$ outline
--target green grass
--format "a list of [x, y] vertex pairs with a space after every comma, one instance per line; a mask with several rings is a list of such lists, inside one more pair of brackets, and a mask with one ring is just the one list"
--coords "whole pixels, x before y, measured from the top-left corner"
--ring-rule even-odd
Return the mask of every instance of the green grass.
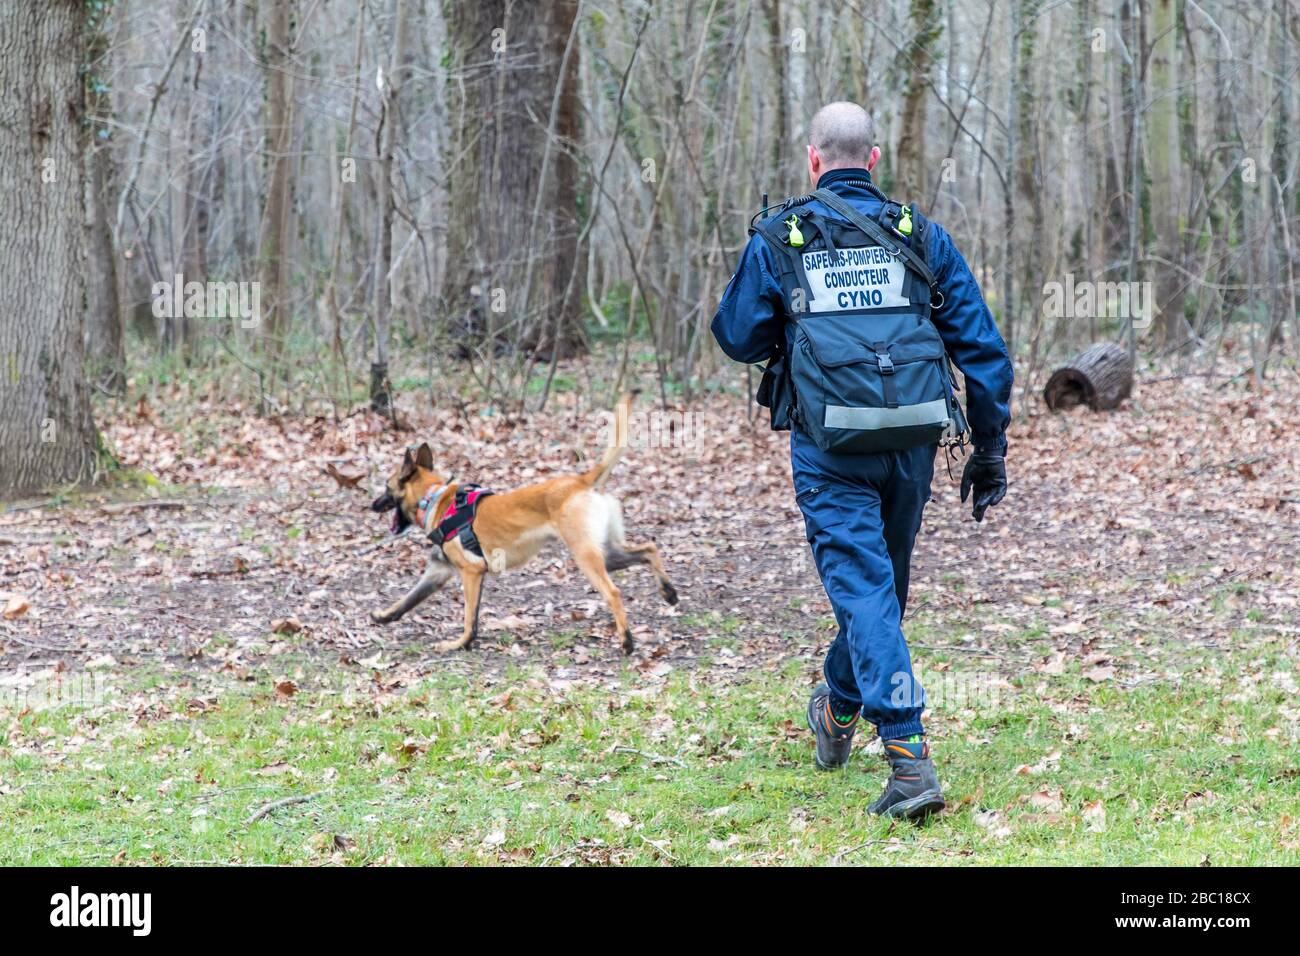
[[[530, 670], [487, 684], [446, 674], [411, 688], [382, 688], [351, 671], [298, 674], [299, 692], [277, 698], [274, 680], [139, 678], [132, 692], [87, 709], [0, 710], [6, 733], [0, 755], [0, 863], [579, 863], [1200, 864], [1294, 863], [1300, 850], [1300, 778], [1294, 764], [1295, 727], [1284, 688], [1254, 678], [1286, 663], [1244, 653], [1210, 669], [1128, 688], [1110, 681], [1095, 685], [1074, 673], [1023, 676], [997, 688], [998, 699], [954, 699], [930, 720], [941, 775], [952, 807], [925, 827], [893, 825], [864, 813], [883, 781], [883, 763], [861, 743], [847, 772], [828, 774], [814, 770], [802, 715], [810, 673], [801, 662], [724, 681], [708, 671], [676, 672], [660, 684], [629, 668], [609, 687], [557, 687]], [[251, 811], [279, 798], [316, 795], [249, 825]], [[934, 675], [957, 687], [989, 677], [949, 670]]]

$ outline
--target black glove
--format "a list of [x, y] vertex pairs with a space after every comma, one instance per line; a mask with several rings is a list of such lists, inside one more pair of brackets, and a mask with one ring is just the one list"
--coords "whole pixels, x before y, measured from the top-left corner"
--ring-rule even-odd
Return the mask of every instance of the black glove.
[[966, 462], [961, 481], [961, 501], [965, 502], [974, 488], [973, 515], [976, 522], [981, 522], [987, 508], [996, 505], [1004, 498], [1007, 488], [1004, 453], [997, 450], [976, 450]]

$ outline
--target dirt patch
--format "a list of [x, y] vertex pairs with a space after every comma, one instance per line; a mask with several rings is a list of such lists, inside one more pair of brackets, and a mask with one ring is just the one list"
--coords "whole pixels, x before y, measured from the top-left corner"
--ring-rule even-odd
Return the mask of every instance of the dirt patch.
[[[139, 413], [107, 430], [124, 463], [156, 474], [169, 488], [126, 508], [91, 499], [0, 514], [0, 607], [18, 601], [0, 625], [0, 666], [8, 673], [44, 668], [136, 667], [163, 660], [180, 667], [236, 669], [288, 653], [328, 665], [382, 658], [422, 668], [447, 667], [485, 673], [534, 664], [562, 677], [615, 676], [625, 665], [602, 602], [558, 549], [516, 573], [488, 579], [480, 642], [451, 662], [432, 657], [431, 645], [459, 632], [462, 602], [454, 586], [396, 624], [378, 628], [366, 615], [410, 586], [423, 564], [422, 548], [411, 539], [359, 556], [386, 528], [365, 506], [411, 437], [431, 437], [456, 475], [503, 489], [580, 468], [599, 446], [601, 418], [561, 404], [548, 414], [517, 420], [482, 409], [407, 411], [415, 436], [393, 434], [377, 419], [361, 414], [340, 422], [231, 418], [199, 438]], [[1209, 648], [1247, 632], [1295, 650], [1300, 533], [1299, 460], [1286, 428], [1297, 418], [1300, 388], [1292, 379], [1270, 384], [1264, 395], [1182, 381], [1150, 384], [1118, 413], [1031, 413], [1011, 429], [1009, 497], [979, 527], [972, 522], [941, 459], [916, 553], [910, 613], [930, 643], [1001, 654], [1027, 633], [1049, 641], [1057, 654], [1141, 659], [1143, 646], [1172, 642]], [[750, 422], [744, 402], [717, 398], [673, 414], [692, 416], [693, 439], [632, 448], [609, 486], [624, 502], [629, 538], [657, 540], [683, 600], [675, 609], [662, 604], [645, 568], [618, 573], [639, 646], [631, 664], [641, 669], [694, 667], [706, 659], [716, 674], [772, 665], [793, 656], [815, 660], [833, 629], [790, 492], [786, 439]], [[326, 466], [362, 481], [353, 489], [325, 475]], [[291, 617], [302, 629], [277, 636], [272, 623]], [[1015, 668], [1034, 663], [1007, 653]]]

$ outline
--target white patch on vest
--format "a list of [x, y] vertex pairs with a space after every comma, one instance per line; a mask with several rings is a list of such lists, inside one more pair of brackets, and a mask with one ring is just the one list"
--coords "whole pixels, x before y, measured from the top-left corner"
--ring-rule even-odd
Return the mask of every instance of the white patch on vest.
[[835, 260], [826, 249], [802, 253], [804, 268], [812, 295], [807, 309], [811, 312], [862, 311], [909, 306], [909, 301], [904, 294], [905, 266], [880, 246], [837, 249]]

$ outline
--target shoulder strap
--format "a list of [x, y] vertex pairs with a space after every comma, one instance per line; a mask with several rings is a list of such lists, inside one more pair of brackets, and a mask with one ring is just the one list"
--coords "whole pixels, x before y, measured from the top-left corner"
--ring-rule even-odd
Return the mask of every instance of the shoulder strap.
[[927, 250], [927, 238], [929, 221], [913, 204], [909, 207], [914, 225], [913, 227], [911, 247], [922, 261], [929, 265]]
[[831, 209], [841, 215], [875, 242], [883, 247], [893, 256], [899, 259], [921, 277], [930, 290], [932, 300], [937, 290], [937, 280], [932, 270], [909, 246], [888, 235], [882, 226], [865, 216], [836, 194], [828, 189], [818, 189], [811, 195]]
[[788, 280], [789, 286], [801, 288], [808, 295], [812, 294], [803, 266], [802, 256], [799, 250], [789, 246], [781, 234], [780, 228], [784, 223], [774, 218], [752, 226], [750, 231], [763, 237], [777, 258], [783, 285]]

